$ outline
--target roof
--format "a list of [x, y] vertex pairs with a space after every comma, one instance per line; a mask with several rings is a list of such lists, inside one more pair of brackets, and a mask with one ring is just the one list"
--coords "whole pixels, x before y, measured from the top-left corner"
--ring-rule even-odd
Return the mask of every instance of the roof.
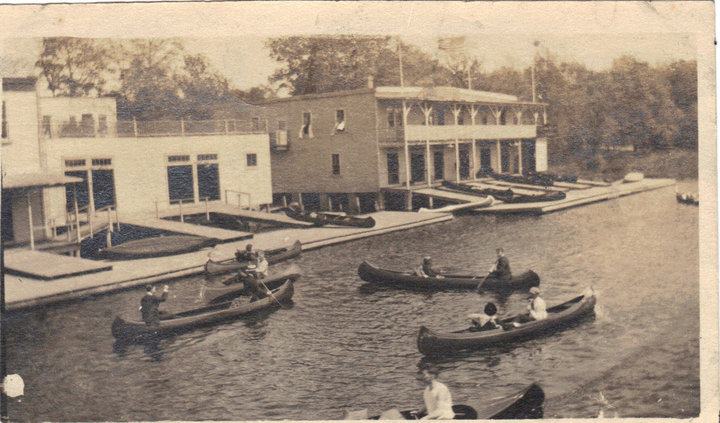
[[2, 184], [2, 189], [14, 189], [34, 187], [44, 187], [63, 186], [67, 184], [82, 182], [82, 178], [66, 176], [62, 174], [34, 173], [7, 175], [3, 177]]
[[3, 91], [35, 91], [35, 87], [37, 79], [33, 77], [13, 77], [9, 78], [2, 78], [2, 87]]
[[373, 93], [376, 99], [412, 100], [417, 101], [438, 101], [462, 103], [496, 103], [545, 105], [545, 103], [520, 101], [518, 97], [513, 95], [446, 86], [428, 87], [422, 87], [380, 86], [380, 87], [312, 94], [300, 95], [268, 100], [259, 104], [262, 105], [290, 101], [345, 96]]

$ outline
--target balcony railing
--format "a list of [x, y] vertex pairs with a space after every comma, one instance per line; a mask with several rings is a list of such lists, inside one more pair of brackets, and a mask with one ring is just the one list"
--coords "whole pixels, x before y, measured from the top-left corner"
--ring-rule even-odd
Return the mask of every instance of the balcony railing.
[[225, 135], [267, 133], [266, 121], [262, 120], [173, 120], [143, 121], [133, 120], [131, 121], [117, 121], [116, 123], [97, 127], [89, 124], [76, 124], [71, 121], [50, 125], [43, 125], [43, 133], [46, 138], [87, 138], [122, 137], [155, 137], [178, 136]]
[[422, 125], [408, 125], [405, 129], [399, 128], [378, 130], [379, 143], [403, 143], [406, 136], [408, 142], [441, 141], [451, 141], [457, 139], [484, 139], [488, 140], [497, 139], [520, 139], [535, 138], [537, 135], [537, 129], [536, 125], [432, 125], [428, 126]]

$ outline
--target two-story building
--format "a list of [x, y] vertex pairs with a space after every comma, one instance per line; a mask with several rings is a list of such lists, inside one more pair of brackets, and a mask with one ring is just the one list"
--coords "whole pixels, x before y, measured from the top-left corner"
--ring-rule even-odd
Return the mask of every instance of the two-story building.
[[260, 121], [222, 120], [192, 121], [117, 121], [115, 98], [110, 97], [88, 98], [51, 97], [45, 98], [38, 95], [35, 78], [4, 78], [2, 102], [2, 212], [2, 235], [6, 245], [32, 243], [55, 238], [56, 232], [81, 212], [87, 219], [107, 210], [117, 211], [119, 218], [126, 214], [155, 214], [157, 210], [171, 207], [180, 202], [195, 204], [206, 201], [224, 201], [244, 207], [272, 203], [269, 136]]
[[547, 124], [546, 104], [520, 101], [517, 96], [450, 87], [373, 87], [371, 78], [366, 89], [296, 96], [263, 102], [262, 119], [266, 120], [270, 134], [272, 149], [273, 190], [276, 202], [299, 201], [307, 207], [368, 211], [386, 206], [386, 197], [392, 192], [395, 198], [399, 188], [411, 193], [414, 187], [431, 186], [443, 180], [473, 180], [481, 167], [508, 174], [547, 170], [547, 139], [538, 136], [538, 127]]

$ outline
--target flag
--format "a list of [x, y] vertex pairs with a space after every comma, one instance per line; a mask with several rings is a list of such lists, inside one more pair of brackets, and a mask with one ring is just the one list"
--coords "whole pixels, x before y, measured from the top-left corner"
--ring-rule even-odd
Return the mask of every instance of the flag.
[[455, 53], [463, 51], [465, 48], [465, 36], [458, 36], [456, 37], [447, 37], [438, 39], [438, 49], [450, 53]]

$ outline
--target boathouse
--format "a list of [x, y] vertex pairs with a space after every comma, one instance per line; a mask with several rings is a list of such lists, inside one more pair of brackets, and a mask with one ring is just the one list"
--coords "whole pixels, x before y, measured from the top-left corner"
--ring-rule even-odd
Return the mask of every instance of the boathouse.
[[255, 120], [157, 121], [117, 120], [115, 99], [111, 97], [40, 97], [35, 78], [3, 78], [2, 117], [2, 238], [6, 247], [15, 245], [35, 247], [62, 244], [63, 239], [75, 244], [86, 235], [126, 216], [159, 215], [165, 209], [219, 202], [247, 208], [272, 203], [269, 138], [263, 122]]
[[370, 77], [367, 88], [354, 90], [304, 95], [264, 101], [261, 119], [266, 120], [271, 138], [273, 191], [276, 204], [297, 201], [309, 208], [365, 212], [385, 208], [412, 208], [412, 190], [436, 185], [444, 180], [456, 181], [473, 180], [482, 167], [498, 172], [515, 174], [547, 170], [547, 139], [540, 134], [547, 123], [546, 103], [520, 101], [517, 96], [451, 87], [404, 87], [392, 86], [374, 87]]

